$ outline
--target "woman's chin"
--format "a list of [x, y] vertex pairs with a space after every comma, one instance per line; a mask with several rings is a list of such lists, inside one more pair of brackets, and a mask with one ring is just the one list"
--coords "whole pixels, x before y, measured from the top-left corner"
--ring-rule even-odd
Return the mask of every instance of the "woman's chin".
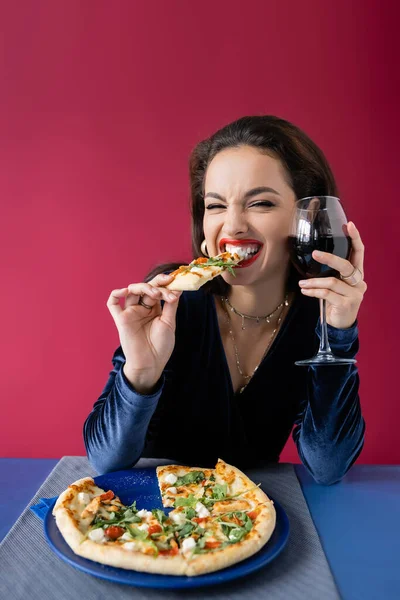
[[235, 276], [234, 276], [226, 270], [221, 276], [228, 285], [250, 285], [258, 280], [257, 274], [246, 272], [246, 269], [235, 269]]

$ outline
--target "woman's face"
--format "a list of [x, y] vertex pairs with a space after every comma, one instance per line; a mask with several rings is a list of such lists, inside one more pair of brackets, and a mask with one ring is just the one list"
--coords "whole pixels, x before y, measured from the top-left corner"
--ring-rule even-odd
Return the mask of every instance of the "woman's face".
[[285, 173], [280, 161], [249, 146], [223, 150], [216, 155], [207, 169], [205, 181], [205, 211], [203, 223], [208, 255], [214, 256], [224, 251], [235, 251], [247, 259], [242, 261], [242, 267], [235, 270], [236, 278], [224, 271], [223, 277], [228, 284], [249, 285], [267, 280], [286, 270], [289, 258], [287, 241], [292, 213], [296, 199], [294, 192], [285, 180]]

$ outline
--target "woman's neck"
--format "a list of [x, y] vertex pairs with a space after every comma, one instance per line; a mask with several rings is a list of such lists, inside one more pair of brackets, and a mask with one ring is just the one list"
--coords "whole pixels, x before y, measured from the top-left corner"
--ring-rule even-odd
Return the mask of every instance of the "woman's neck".
[[276, 308], [285, 298], [287, 292], [286, 287], [286, 278], [280, 274], [275, 278], [249, 286], [232, 285], [228, 295], [229, 301], [236, 310], [244, 314], [254, 316], [265, 316], [273, 312]]

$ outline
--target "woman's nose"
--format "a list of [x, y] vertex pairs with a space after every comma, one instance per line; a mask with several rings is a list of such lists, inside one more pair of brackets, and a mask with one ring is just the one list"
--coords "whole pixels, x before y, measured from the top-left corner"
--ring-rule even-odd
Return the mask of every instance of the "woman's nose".
[[234, 237], [240, 234], [244, 233], [248, 231], [248, 225], [246, 217], [244, 211], [238, 208], [231, 208], [226, 211], [225, 216], [225, 220], [223, 228], [224, 232], [230, 237]]

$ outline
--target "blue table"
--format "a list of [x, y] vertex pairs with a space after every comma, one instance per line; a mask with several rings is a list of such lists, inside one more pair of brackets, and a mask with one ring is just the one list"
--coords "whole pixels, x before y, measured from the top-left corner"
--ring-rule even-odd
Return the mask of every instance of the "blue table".
[[[343, 600], [400, 600], [400, 466], [354, 466], [340, 484], [327, 487], [316, 484], [302, 465], [296, 465], [296, 472], [326, 555]], [[57, 459], [4, 459], [0, 460], [0, 488], [8, 491], [0, 494], [0, 541], [4, 537], [47, 476], [57, 463]]]

